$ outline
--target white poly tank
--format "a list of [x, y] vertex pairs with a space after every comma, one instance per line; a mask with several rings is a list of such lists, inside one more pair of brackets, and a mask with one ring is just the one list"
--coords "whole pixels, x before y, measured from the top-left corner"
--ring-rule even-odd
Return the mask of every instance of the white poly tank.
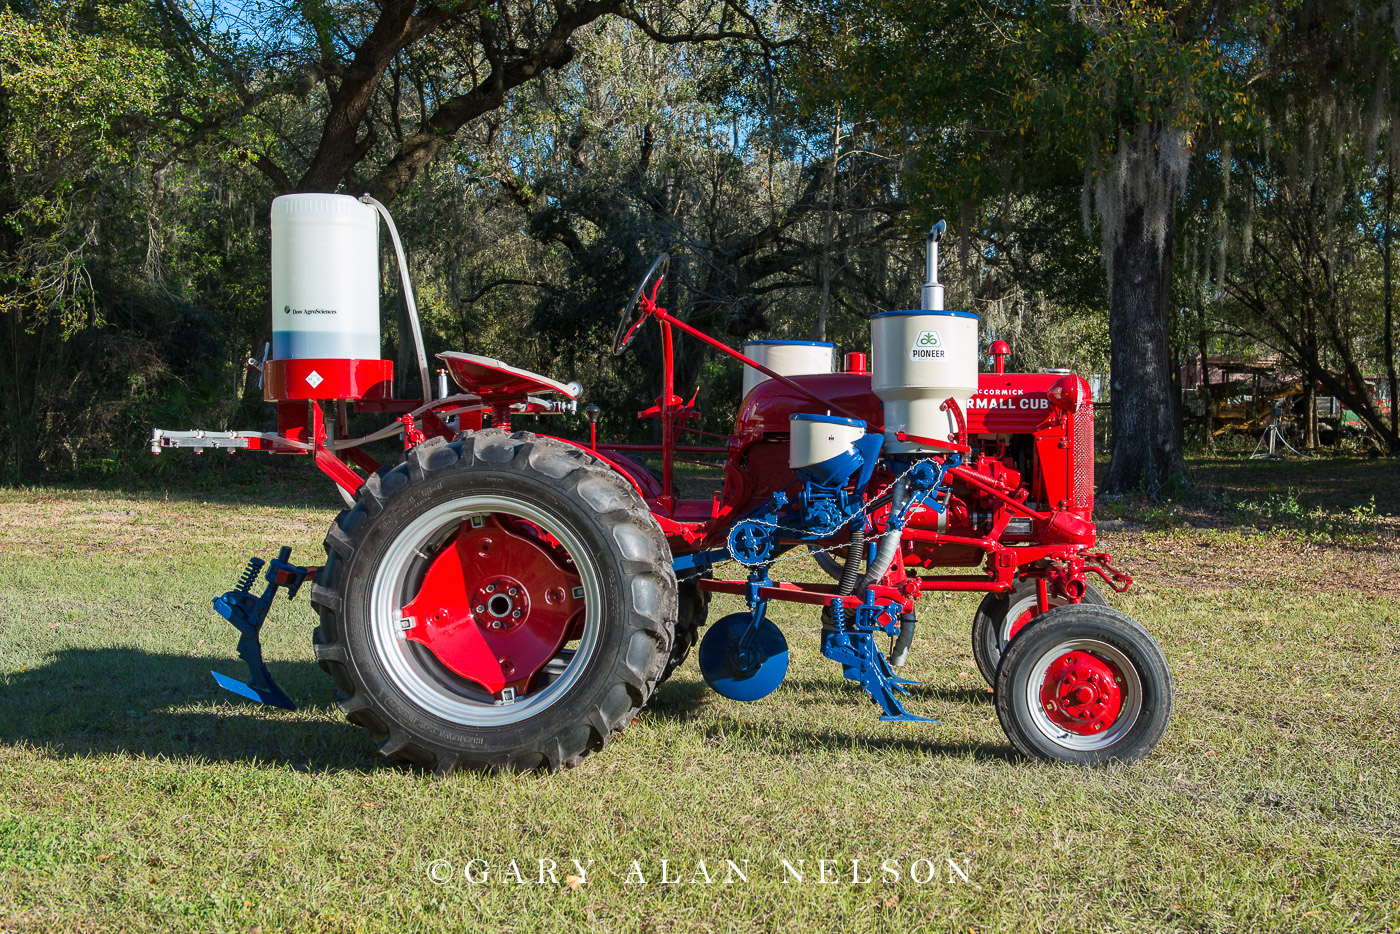
[[381, 359], [378, 258], [378, 218], [374, 208], [349, 195], [311, 193], [279, 196], [271, 208], [272, 359], [355, 359], [374, 360]]
[[881, 312], [871, 317], [872, 357], [872, 391], [883, 401], [887, 451], [895, 453], [922, 450], [920, 444], [896, 442], [897, 431], [945, 441], [958, 429], [951, 412], [939, 411], [944, 400], [955, 397], [965, 413], [971, 398], [978, 388], [978, 317], [973, 313], [943, 310]]
[[[745, 342], [742, 346], [742, 352], [747, 356], [781, 375], [789, 377], [802, 375], [827, 374], [834, 371], [835, 348], [832, 343], [788, 340], [761, 340]], [[741, 399], [746, 397], [753, 388], [769, 379], [766, 375], [750, 366], [744, 365]]]

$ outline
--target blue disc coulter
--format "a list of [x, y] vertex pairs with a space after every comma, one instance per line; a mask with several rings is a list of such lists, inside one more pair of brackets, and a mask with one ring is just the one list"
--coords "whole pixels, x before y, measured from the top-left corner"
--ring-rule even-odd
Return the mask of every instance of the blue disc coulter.
[[755, 623], [755, 614], [744, 612], [727, 615], [711, 626], [702, 641], [699, 650], [699, 663], [704, 680], [716, 691], [727, 698], [742, 701], [756, 701], [768, 695], [778, 687], [786, 676], [789, 661], [787, 641], [778, 627], [760, 615]]

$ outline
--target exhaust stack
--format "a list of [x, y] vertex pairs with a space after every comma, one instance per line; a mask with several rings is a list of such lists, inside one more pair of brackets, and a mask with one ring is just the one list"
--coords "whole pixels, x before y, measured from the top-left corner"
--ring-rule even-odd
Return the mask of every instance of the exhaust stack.
[[946, 230], [946, 220], [936, 222], [926, 236], [926, 281], [921, 290], [921, 310], [944, 310], [944, 290], [938, 279], [938, 243]]

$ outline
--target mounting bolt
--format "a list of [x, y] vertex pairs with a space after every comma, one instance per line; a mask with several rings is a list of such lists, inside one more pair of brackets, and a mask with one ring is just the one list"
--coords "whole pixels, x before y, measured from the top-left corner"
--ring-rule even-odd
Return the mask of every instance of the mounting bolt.
[[475, 612], [479, 614], [485, 612], [485, 606], [479, 604], [474, 608]]
[[516, 596], [518, 593], [518, 588], [510, 587], [507, 592], [509, 596]]
[[515, 610], [512, 614], [512, 619], [519, 619], [522, 615], [520, 610]]
[[488, 584], [485, 588], [485, 592], [489, 593], [493, 593], [496, 589], [494, 584]]
[[1123, 683], [1123, 678], [1120, 676], [1115, 676], [1114, 681], [1117, 685]]

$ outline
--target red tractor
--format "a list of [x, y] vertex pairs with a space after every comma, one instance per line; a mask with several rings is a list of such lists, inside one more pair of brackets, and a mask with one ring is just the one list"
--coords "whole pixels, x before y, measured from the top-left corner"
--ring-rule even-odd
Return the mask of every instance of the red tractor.
[[[425, 354], [417, 337], [424, 399], [392, 399], [390, 363], [348, 350], [343, 338], [378, 316], [333, 268], [343, 255], [356, 273], [377, 251], [378, 209], [403, 257], [391, 219], [374, 201], [330, 194], [280, 197], [273, 206], [274, 354], [262, 366], [266, 398], [278, 407], [278, 432], [155, 432], [151, 446], [266, 450], [310, 454], [347, 499], [325, 538], [326, 562], [320, 568], [292, 565], [287, 549], [265, 569], [259, 558], [214, 606], [239, 628], [249, 684], [216, 674], [220, 685], [257, 701], [292, 706], [264, 666], [258, 634], [275, 592], [311, 581], [315, 656], [334, 681], [339, 706], [387, 755], [446, 772], [458, 768], [552, 769], [575, 764], [623, 729], [695, 645], [714, 592], [742, 597], [745, 608], [710, 624], [698, 649], [700, 671], [711, 688], [732, 699], [756, 701], [779, 686], [787, 670], [787, 641], [765, 611], [773, 599], [810, 605], [822, 651], [868, 692], [887, 720], [918, 721], [903, 706], [910, 682], [897, 675], [914, 637], [918, 599], [929, 590], [985, 593], [971, 626], [974, 653], [1008, 738], [1027, 757], [1092, 765], [1139, 759], [1158, 744], [1170, 719], [1173, 686], [1164, 654], [1142, 625], [1108, 607], [1095, 581], [1122, 592], [1132, 581], [1093, 546], [1093, 409], [1086, 381], [1068, 372], [1005, 374], [1006, 344], [993, 341], [994, 372], [978, 373], [977, 316], [943, 309], [937, 270], [938, 225], [930, 235], [922, 308], [872, 317], [872, 354], [848, 353], [838, 369], [830, 344], [758, 341], [740, 354], [678, 319], [656, 304], [668, 259], [655, 261], [622, 312], [614, 348], [620, 354], [649, 319], [661, 329], [664, 393], [640, 417], [660, 421], [659, 445], [610, 444], [597, 440], [597, 407], [587, 407], [592, 437], [587, 443], [512, 429], [515, 418], [576, 413], [582, 388], [465, 352], [439, 354], [460, 391], [431, 390]], [[733, 432], [720, 443], [697, 427], [697, 409], [674, 392], [673, 337], [680, 330], [751, 367]], [[676, 459], [723, 458], [724, 489], [703, 500], [678, 496], [673, 469]], [[346, 438], [349, 412], [390, 412], [397, 419], [367, 437]], [[363, 446], [401, 437], [403, 460], [381, 466]], [[784, 578], [786, 568], [812, 569], [812, 559], [831, 579], [805, 582]]]

